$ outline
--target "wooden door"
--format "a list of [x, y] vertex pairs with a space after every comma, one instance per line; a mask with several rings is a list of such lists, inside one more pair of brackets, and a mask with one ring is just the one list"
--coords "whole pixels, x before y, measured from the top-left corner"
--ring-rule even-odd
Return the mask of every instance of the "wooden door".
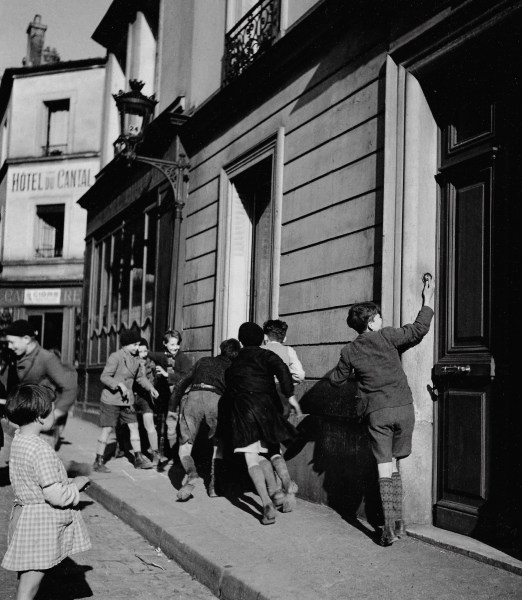
[[520, 516], [510, 508], [520, 499], [520, 490], [509, 483], [516, 461], [517, 435], [511, 421], [520, 417], [520, 402], [511, 393], [519, 352], [517, 342], [520, 332], [512, 284], [519, 278], [521, 176], [520, 151], [519, 83], [508, 71], [478, 72], [468, 68], [447, 78], [459, 82], [455, 87], [447, 86], [444, 97], [439, 93], [439, 122], [441, 127], [440, 208], [440, 241], [438, 329], [438, 359], [433, 369], [433, 378], [439, 393], [437, 411], [437, 478], [434, 518], [436, 526], [490, 541], [516, 529]]

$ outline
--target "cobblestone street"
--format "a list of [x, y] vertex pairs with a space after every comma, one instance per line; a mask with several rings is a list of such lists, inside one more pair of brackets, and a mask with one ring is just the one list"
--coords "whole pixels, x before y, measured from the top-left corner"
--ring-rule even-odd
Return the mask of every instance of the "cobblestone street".
[[[215, 597], [209, 590], [194, 580], [175, 563], [149, 545], [142, 537], [116, 517], [82, 494], [82, 512], [91, 536], [92, 549], [67, 559], [45, 578], [36, 600], [69, 600], [85, 598], [120, 600], [149, 600], [186, 600], [209, 600]], [[6, 550], [6, 534], [12, 498], [11, 486], [6, 485], [6, 469], [1, 469], [0, 494], [0, 556]], [[0, 569], [0, 600], [11, 600], [15, 598], [16, 573]]]

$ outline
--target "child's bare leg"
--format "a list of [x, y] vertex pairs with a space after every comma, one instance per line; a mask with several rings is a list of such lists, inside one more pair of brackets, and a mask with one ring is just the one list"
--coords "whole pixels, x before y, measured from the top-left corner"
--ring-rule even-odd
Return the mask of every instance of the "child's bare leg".
[[45, 573], [42, 571], [24, 571], [19, 573], [19, 576], [16, 600], [33, 600], [37, 593], [40, 585]]
[[131, 444], [135, 457], [134, 464], [135, 468], [148, 469], [152, 468], [152, 464], [146, 457], [142, 455], [141, 448], [141, 443], [139, 433], [138, 423], [137, 422], [133, 423], [127, 423], [130, 431], [130, 440]]
[[296, 506], [296, 500], [295, 495], [298, 490], [298, 486], [291, 478], [285, 461], [281, 454], [278, 453], [271, 456], [271, 463], [281, 481], [285, 496], [282, 505], [283, 512], [291, 512]]
[[271, 524], [275, 522], [276, 511], [268, 492], [266, 479], [262, 468], [260, 465], [261, 457], [256, 453], [248, 452], [244, 454], [249, 474], [263, 505], [263, 516], [261, 520], [262, 524]]

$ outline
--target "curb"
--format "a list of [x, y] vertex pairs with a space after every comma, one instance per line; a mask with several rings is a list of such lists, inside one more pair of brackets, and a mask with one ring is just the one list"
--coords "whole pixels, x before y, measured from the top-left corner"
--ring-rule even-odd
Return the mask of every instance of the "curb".
[[[284, 597], [278, 594], [267, 596], [264, 584], [265, 592], [261, 590], [261, 585], [257, 586], [247, 580], [251, 570], [230, 565], [222, 565], [183, 540], [183, 535], [175, 535], [159, 525], [147, 516], [137, 511], [127, 503], [95, 482], [91, 482], [85, 493], [138, 532], [153, 545], [158, 548], [169, 558], [174, 560], [186, 571], [204, 585], [209, 588], [212, 593], [224, 600], [273, 600]], [[266, 583], [266, 579], [258, 574], [255, 578], [260, 583]]]
[[463, 555], [475, 560], [515, 574], [521, 576], [522, 574], [522, 563], [508, 556], [499, 557], [489, 556], [484, 552], [479, 552], [471, 548], [467, 548], [463, 545], [459, 545], [439, 539], [429, 534], [407, 528], [406, 532], [408, 536], [441, 549]]

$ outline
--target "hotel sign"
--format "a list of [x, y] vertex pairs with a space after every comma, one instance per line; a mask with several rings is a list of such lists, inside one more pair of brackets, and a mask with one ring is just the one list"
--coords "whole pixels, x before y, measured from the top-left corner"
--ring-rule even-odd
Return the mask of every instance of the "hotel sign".
[[88, 164], [84, 163], [68, 163], [66, 167], [62, 162], [60, 167], [54, 167], [40, 166], [32, 168], [25, 168], [21, 169], [11, 168], [9, 172], [8, 192], [12, 194], [25, 194], [46, 193], [59, 191], [78, 190], [84, 190], [90, 187], [94, 182], [94, 175], [97, 170], [94, 163]]

